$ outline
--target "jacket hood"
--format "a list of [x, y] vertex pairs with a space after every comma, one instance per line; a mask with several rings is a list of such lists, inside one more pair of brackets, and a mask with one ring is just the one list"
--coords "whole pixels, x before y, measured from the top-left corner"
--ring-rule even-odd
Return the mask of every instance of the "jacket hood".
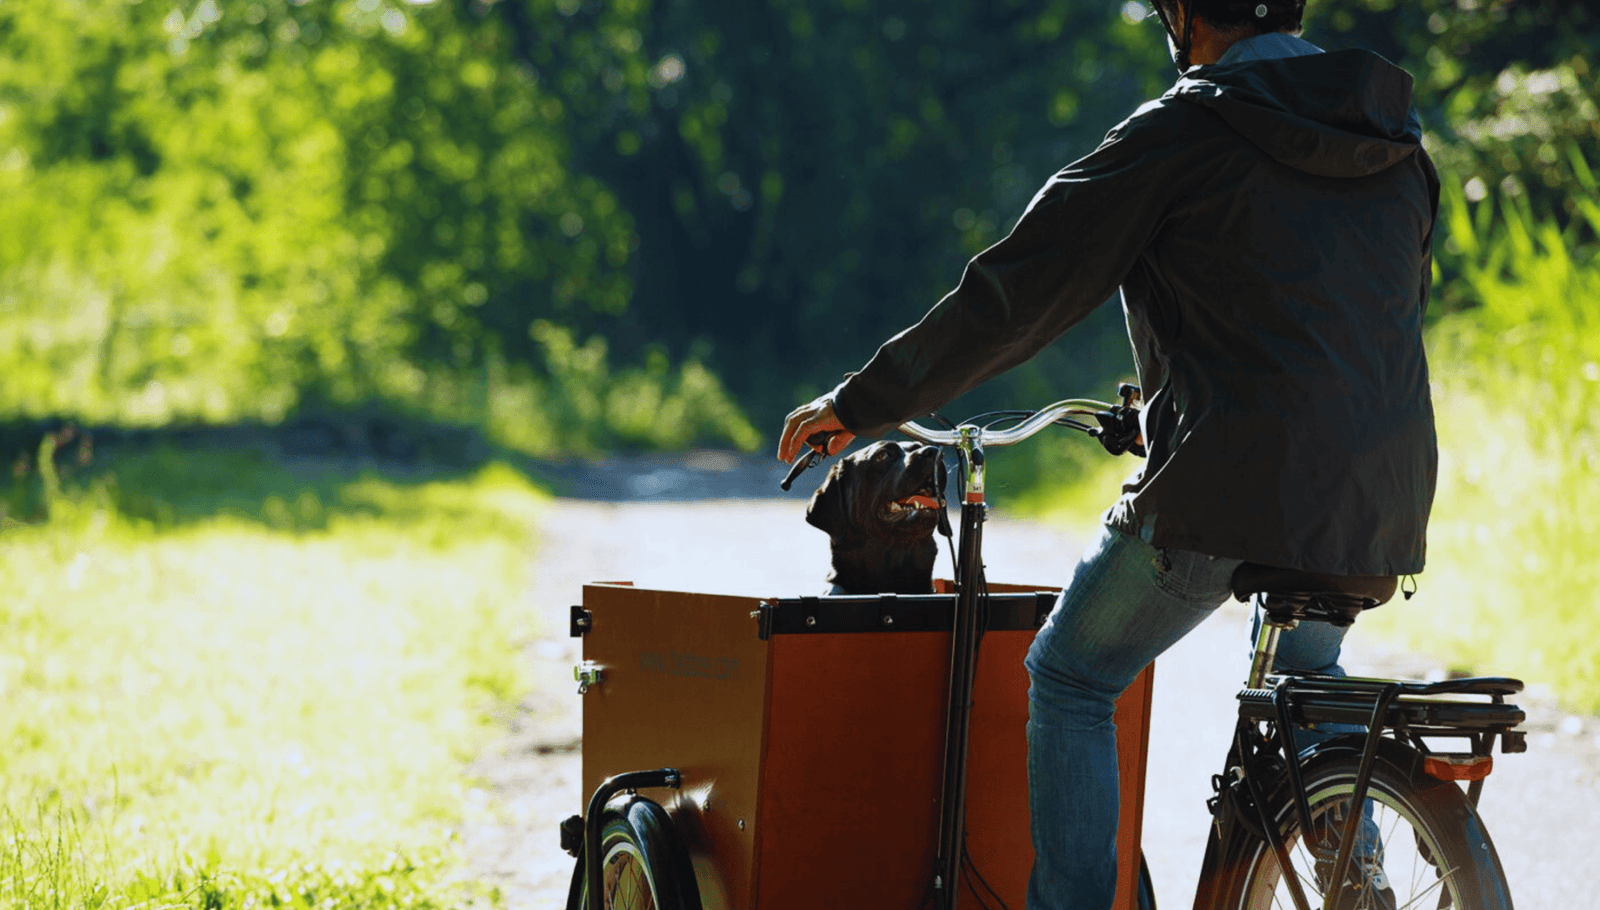
[[1410, 74], [1376, 54], [1363, 50], [1345, 50], [1301, 56], [1198, 67], [1180, 79], [1167, 95], [1210, 108], [1240, 134], [1281, 163], [1313, 175], [1342, 178], [1364, 177], [1383, 171], [1412, 155], [1421, 145], [1420, 124], [1413, 105], [1413, 80]]

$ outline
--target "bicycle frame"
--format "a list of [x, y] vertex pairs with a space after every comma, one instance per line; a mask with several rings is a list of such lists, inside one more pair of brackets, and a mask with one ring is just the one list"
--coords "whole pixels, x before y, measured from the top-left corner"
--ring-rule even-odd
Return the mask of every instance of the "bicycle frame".
[[[1009, 430], [994, 431], [966, 423], [950, 431], [935, 431], [910, 422], [899, 427], [908, 437], [930, 444], [953, 446], [958, 452], [962, 490], [959, 542], [954, 567], [957, 592], [951, 650], [940, 811], [939, 847], [933, 887], [938, 910], [954, 910], [964, 847], [966, 775], [973, 686], [980, 638], [980, 600], [983, 595], [981, 547], [983, 525], [987, 516], [985, 443], [1003, 446], [1023, 441], [1066, 415], [1092, 416], [1112, 407], [1100, 402], [1079, 399], [1059, 402], [1040, 411]], [[1124, 391], [1124, 408], [1131, 404], [1130, 396]]]
[[961, 427], [957, 446], [964, 483], [960, 523], [960, 541], [954, 569], [957, 591], [951, 652], [940, 815], [939, 854], [936, 859], [934, 888], [940, 910], [954, 910], [963, 848], [967, 758], [973, 686], [979, 646], [978, 603], [980, 592], [982, 526], [986, 518], [982, 430], [975, 427]]

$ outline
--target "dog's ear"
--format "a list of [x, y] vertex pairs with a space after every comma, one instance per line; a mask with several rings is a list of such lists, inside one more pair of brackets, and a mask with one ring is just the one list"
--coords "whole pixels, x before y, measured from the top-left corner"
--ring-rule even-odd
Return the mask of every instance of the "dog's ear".
[[834, 464], [809, 501], [806, 513], [806, 519], [808, 523], [828, 533], [832, 536], [850, 527], [848, 493], [851, 484], [847, 482], [847, 474], [854, 469], [854, 463], [847, 458]]

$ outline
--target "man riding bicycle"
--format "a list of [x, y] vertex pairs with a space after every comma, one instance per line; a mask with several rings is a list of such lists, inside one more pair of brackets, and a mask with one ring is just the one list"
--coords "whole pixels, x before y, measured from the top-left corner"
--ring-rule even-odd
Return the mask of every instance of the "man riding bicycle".
[[[1439, 180], [1421, 142], [1409, 74], [1368, 51], [1325, 52], [1298, 37], [1304, 0], [1156, 0], [1181, 76], [1173, 88], [1112, 129], [1098, 149], [1050, 178], [1007, 237], [970, 261], [958, 286], [916, 324], [887, 341], [858, 373], [787, 417], [778, 455], [791, 461], [813, 433], [831, 431], [830, 453], [857, 436], [880, 436], [1036, 354], [1119, 289], [1147, 406], [1141, 415], [1148, 456], [1111, 509], [1027, 656], [1030, 675], [1029, 774], [1035, 862], [1027, 898], [1031, 910], [1110, 908], [1114, 896], [1118, 792], [1112, 702], [1142, 669], [1228, 598], [1234, 569], [1246, 562], [1333, 575], [1392, 576], [1419, 572], [1436, 474], [1436, 447], [1421, 324], [1429, 290]], [[1335, 672], [1343, 630], [1315, 623], [1286, 635], [1278, 656], [1296, 669]]]

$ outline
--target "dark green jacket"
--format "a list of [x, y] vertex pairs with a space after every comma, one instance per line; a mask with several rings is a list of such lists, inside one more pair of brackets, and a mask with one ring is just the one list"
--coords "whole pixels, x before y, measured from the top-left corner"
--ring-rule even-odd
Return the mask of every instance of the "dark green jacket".
[[1147, 405], [1143, 424], [1150, 455], [1106, 517], [1112, 526], [1161, 546], [1333, 574], [1405, 574], [1420, 571], [1438, 460], [1421, 328], [1431, 277], [1431, 243], [1438, 198], [1438, 178], [1420, 143], [1409, 74], [1368, 51], [1342, 51], [1196, 68], [1109, 133], [1100, 148], [1057, 174], [1041, 189], [1008, 237], [970, 261], [959, 285], [917, 324], [892, 338], [834, 393], [838, 417], [857, 435], [877, 436], [1030, 358], [1119, 288]]

